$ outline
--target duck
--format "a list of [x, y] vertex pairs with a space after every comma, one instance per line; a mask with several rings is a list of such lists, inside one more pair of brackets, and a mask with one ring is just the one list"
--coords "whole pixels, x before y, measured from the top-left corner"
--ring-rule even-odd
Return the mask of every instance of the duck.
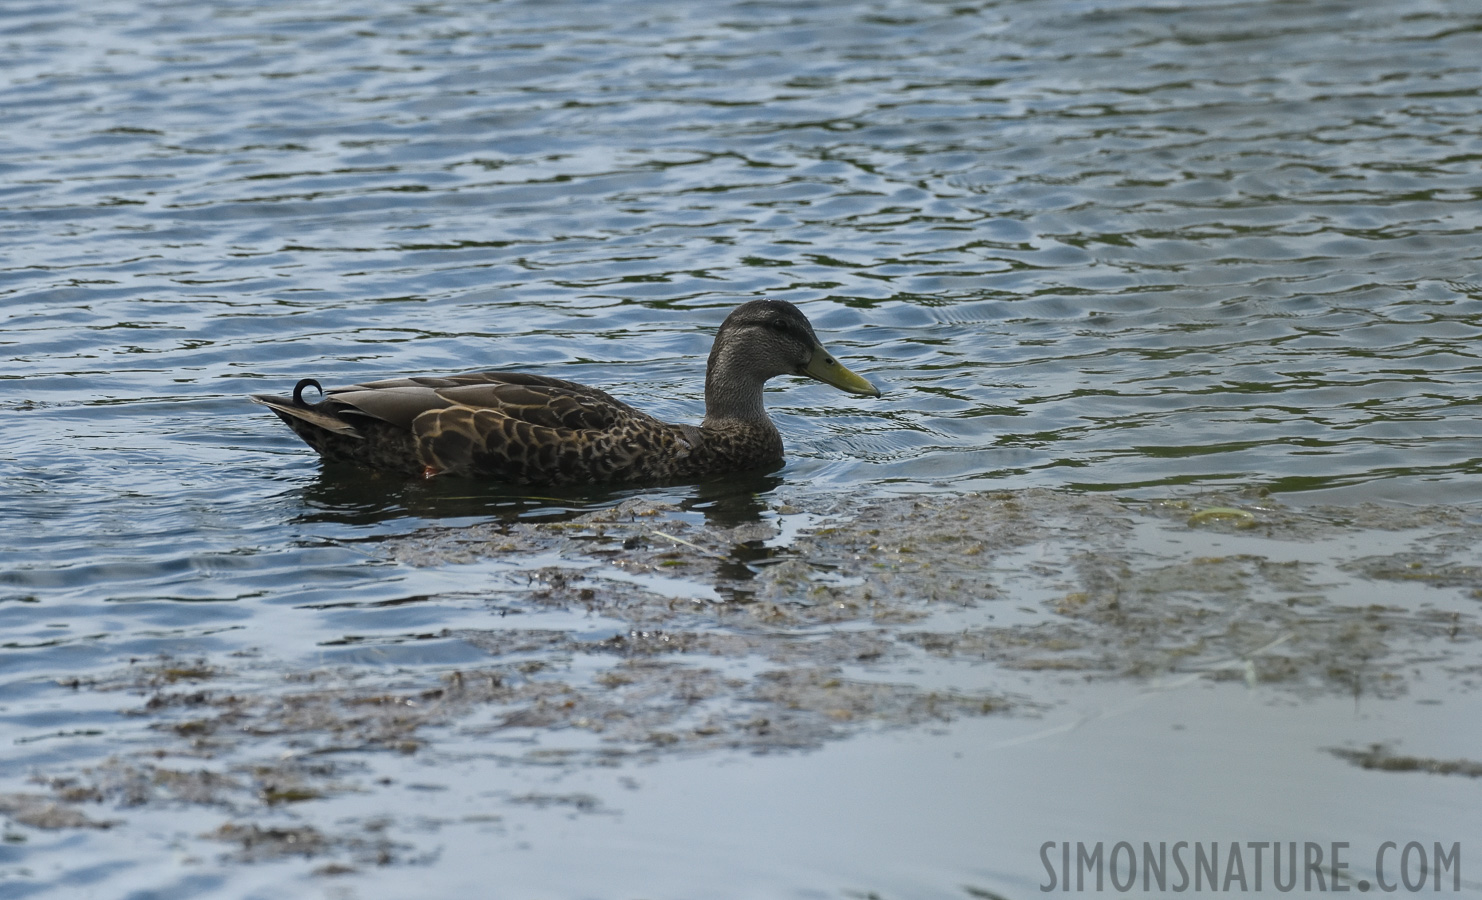
[[[388, 379], [326, 389], [315, 378], [300, 379], [289, 396], [250, 395], [252, 401], [266, 406], [326, 461], [345, 461], [370, 469], [428, 478], [446, 476], [480, 478], [522, 485], [561, 485], [677, 482], [775, 468], [784, 460], [784, 442], [763, 406], [763, 386], [774, 377], [789, 375], [811, 378], [851, 394], [880, 398], [880, 389], [845, 366], [822, 345], [808, 319], [793, 303], [759, 298], [736, 306], [719, 327], [707, 361], [704, 392], [705, 416], [699, 425], [667, 423], [619, 400], [604, 391], [575, 382], [519, 372], [495, 371]], [[310, 388], [320, 395], [316, 403], [304, 397]]]

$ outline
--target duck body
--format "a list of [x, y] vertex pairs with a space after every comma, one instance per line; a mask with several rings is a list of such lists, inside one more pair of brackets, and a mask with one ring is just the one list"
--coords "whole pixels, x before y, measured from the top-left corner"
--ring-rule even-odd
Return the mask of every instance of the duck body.
[[[780, 436], [770, 422], [764, 427], [742, 423], [715, 423], [710, 428], [666, 423], [598, 390], [578, 383], [520, 373], [493, 371], [450, 376], [395, 379], [330, 389], [319, 403], [303, 404], [301, 383], [296, 408], [274, 410], [292, 430], [325, 458], [412, 475], [439, 474], [496, 479], [520, 484], [564, 484], [668, 481], [696, 477], [720, 471], [741, 471], [777, 465], [784, 455]], [[260, 402], [289, 400], [263, 397]]]
[[774, 467], [783, 460], [783, 443], [762, 404], [762, 386], [774, 375], [797, 374], [819, 379], [849, 392], [879, 396], [876, 387], [836, 362], [820, 345], [807, 319], [789, 302], [761, 300], [739, 306], [720, 327], [706, 370], [706, 418], [699, 426], [666, 423], [595, 388], [565, 380], [514, 372], [492, 371], [447, 376], [392, 379], [329, 389], [313, 404], [303, 398], [306, 388], [320, 388], [315, 379], [300, 380], [291, 397], [254, 395], [324, 458], [410, 475], [448, 475], [484, 478], [519, 484], [659, 483]]

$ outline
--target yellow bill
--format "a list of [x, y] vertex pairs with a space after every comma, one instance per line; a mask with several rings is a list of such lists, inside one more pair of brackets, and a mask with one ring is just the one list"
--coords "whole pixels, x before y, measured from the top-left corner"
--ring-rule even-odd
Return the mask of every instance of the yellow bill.
[[867, 380], [847, 368], [836, 360], [833, 355], [820, 345], [816, 345], [810, 360], [806, 367], [799, 373], [850, 393], [877, 397], [881, 396], [880, 390]]

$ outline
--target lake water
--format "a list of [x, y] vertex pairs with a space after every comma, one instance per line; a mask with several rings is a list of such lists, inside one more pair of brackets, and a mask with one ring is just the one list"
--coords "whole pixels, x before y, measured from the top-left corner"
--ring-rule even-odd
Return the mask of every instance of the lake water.
[[[1325, 752], [1380, 743], [1435, 761], [1476, 753], [1476, 601], [1482, 374], [1482, 13], [1467, 2], [593, 2], [37, 2], [0, 7], [0, 796], [0, 897], [309, 897], [518, 896], [1030, 897], [1039, 894], [1041, 841], [1300, 840], [1461, 842], [1482, 826], [1474, 777], [1372, 774]], [[541, 494], [462, 482], [364, 478], [328, 468], [247, 394], [395, 375], [509, 367], [592, 383], [670, 420], [698, 421], [705, 353], [728, 309], [760, 295], [798, 303], [832, 351], [887, 391], [876, 401], [782, 378], [767, 393], [790, 456], [778, 473], [721, 486]], [[661, 688], [725, 717], [771, 696], [778, 709], [812, 709], [800, 681], [766, 695], [789, 639], [889, 642], [809, 669], [947, 695], [957, 712], [940, 716], [877, 694], [763, 745], [652, 737], [598, 739], [581, 721], [555, 718], [536, 669], [617, 684], [585, 646], [635, 638], [655, 623], [702, 640], [762, 641], [710, 651], [717, 681]], [[850, 593], [875, 577], [812, 531], [903, 495], [933, 498], [932, 516], [979, 490], [1021, 497], [1034, 533], [985, 543], [981, 605], [737, 623], [737, 607], [788, 609], [788, 590]], [[1306, 567], [1299, 587], [1260, 567], [1175, 585], [1219, 613], [1278, 598], [1263, 619], [1227, 622], [1193, 669], [1171, 660], [1099, 662], [1092, 680], [1067, 663], [1007, 658], [898, 631], [907, 620], [934, 634], [1075, 620], [1110, 577], [1086, 564], [1103, 552], [1141, 571], [1224, 557]], [[1393, 606], [1407, 640], [1357, 652], [1351, 631], [1323, 637], [1362, 692], [1306, 670], [1288, 690], [1251, 675], [1181, 682], [1306, 631], [1243, 633], [1316, 597], [1325, 610]], [[332, 716], [289, 728], [283, 706], [312, 684], [342, 706], [463, 683], [475, 673], [523, 694], [461, 701], [388, 737]], [[629, 566], [535, 526], [577, 520], [593, 542], [616, 505], [659, 522]], [[726, 561], [714, 572], [655, 555], [684, 544]], [[1235, 505], [1240, 513], [1207, 536], [1198, 509]], [[187, 771], [235, 781], [191, 793], [177, 781]], [[287, 756], [339, 766], [262, 775]], [[1112, 550], [1085, 515], [1125, 523]], [[932, 596], [935, 575], [913, 582], [906, 606]], [[963, 555], [950, 584], [978, 577]]]

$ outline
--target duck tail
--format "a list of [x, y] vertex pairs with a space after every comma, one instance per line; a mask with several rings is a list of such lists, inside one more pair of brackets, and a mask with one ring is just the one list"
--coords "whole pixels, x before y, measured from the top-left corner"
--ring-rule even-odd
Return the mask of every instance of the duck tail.
[[292, 401], [295, 406], [307, 407], [302, 398], [303, 391], [309, 387], [314, 388], [323, 398], [324, 392], [322, 385], [315, 378], [303, 378], [295, 386], [292, 393]]
[[303, 398], [304, 390], [311, 387], [323, 394], [323, 388], [315, 378], [304, 378], [296, 384], [290, 397], [256, 394], [248, 396], [251, 401], [267, 406], [292, 427], [294, 419], [336, 434], [359, 438], [364, 437], [350, 423], [341, 418], [326, 404], [309, 404]]

